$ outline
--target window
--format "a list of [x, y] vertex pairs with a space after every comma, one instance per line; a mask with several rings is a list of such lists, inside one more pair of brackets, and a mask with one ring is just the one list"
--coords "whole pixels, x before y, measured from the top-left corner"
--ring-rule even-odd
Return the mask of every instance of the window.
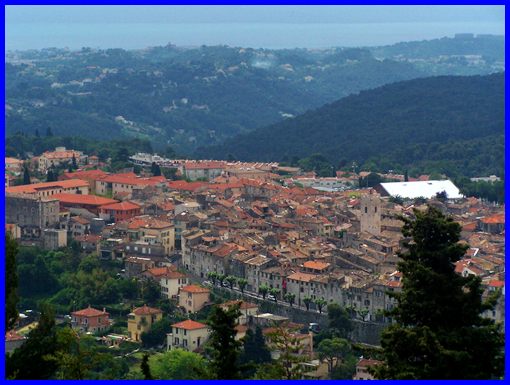
[[375, 207], [374, 210], [375, 213], [377, 213], [377, 207]]
[[183, 333], [186, 337], [187, 334], [187, 331], [185, 328]]
[[366, 206], [365, 208], [365, 213], [369, 212], [368, 211], [368, 208]]

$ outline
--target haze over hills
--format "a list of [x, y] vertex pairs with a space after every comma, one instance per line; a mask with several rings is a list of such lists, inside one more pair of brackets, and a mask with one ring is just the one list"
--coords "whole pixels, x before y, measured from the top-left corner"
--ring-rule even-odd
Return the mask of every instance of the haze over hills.
[[37, 130], [42, 133], [50, 126], [56, 135], [80, 135], [97, 139], [140, 137], [152, 140], [155, 148], [172, 145], [181, 153], [189, 153], [201, 146], [221, 143], [234, 136], [290, 118], [357, 92], [389, 83], [440, 74], [453, 75], [488, 74], [504, 69], [504, 38], [495, 36], [460, 36], [421, 42], [401, 43], [392, 46], [357, 49], [334, 48], [321, 50], [298, 49], [286, 50], [249, 49], [220, 46], [183, 49], [173, 46], [159, 47], [130, 51], [120, 49], [71, 51], [60, 49], [8, 52], [6, 69], [6, 134], [22, 131], [31, 134]]
[[463, 77], [446, 76], [416, 79], [395, 83], [347, 97], [292, 119], [262, 128], [226, 141], [223, 145], [200, 149], [197, 156], [208, 158], [224, 158], [228, 156], [241, 160], [278, 161], [288, 161], [293, 157], [303, 158], [320, 152], [333, 164], [356, 160], [359, 164], [387, 170], [412, 168], [424, 171], [444, 172], [448, 175], [463, 175], [468, 176], [498, 174], [504, 174], [504, 72], [492, 75]]

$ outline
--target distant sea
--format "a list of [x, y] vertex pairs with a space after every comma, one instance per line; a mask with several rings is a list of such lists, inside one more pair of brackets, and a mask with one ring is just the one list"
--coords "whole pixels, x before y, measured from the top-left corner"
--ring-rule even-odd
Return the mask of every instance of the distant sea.
[[52, 47], [78, 49], [83, 47], [136, 49], [164, 45], [170, 43], [180, 46], [225, 45], [243, 47], [276, 49], [285, 48], [324, 48], [338, 46], [350, 47], [355, 46], [372, 46], [392, 44], [403, 41], [427, 40], [447, 36], [453, 37], [457, 33], [491, 34], [504, 35], [504, 27], [493, 23], [471, 23], [431, 22], [427, 23], [369, 23], [343, 24], [325, 23], [321, 24], [305, 23], [299, 24], [277, 23], [185, 23], [175, 24], [153, 23], [117, 23], [111, 24], [89, 23], [16, 23], [6, 24], [5, 33], [6, 50], [38, 49]]

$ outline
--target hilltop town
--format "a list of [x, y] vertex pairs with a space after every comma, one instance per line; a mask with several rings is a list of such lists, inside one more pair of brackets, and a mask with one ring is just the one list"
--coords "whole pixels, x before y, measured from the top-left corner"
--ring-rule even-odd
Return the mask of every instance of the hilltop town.
[[[124, 343], [145, 346], [152, 327], [166, 318], [176, 321], [154, 345], [163, 351], [178, 348], [201, 353], [211, 333], [204, 319], [212, 307], [239, 303], [241, 313], [236, 328], [238, 341], [258, 326], [267, 338], [277, 326], [298, 340], [299, 348], [293, 354], [302, 357], [303, 378], [329, 378], [328, 362], [314, 348], [314, 339], [328, 324], [330, 306], [335, 304], [345, 309], [353, 325], [348, 337], [359, 344], [378, 346], [381, 329], [393, 321], [383, 313], [396, 305], [391, 293], [400, 291], [402, 274], [397, 270], [398, 255], [405, 240], [401, 232], [402, 218], [413, 218], [415, 208], [421, 210], [429, 205], [450, 216], [462, 226], [461, 240], [469, 246], [464, 258], [456, 263], [456, 272], [464, 276], [473, 275], [481, 277], [486, 296], [497, 290], [503, 290], [497, 306], [485, 316], [504, 323], [505, 221], [504, 206], [462, 195], [454, 184], [447, 179], [431, 180], [429, 174], [413, 178], [392, 173], [377, 175], [384, 182], [369, 186], [370, 172], [337, 170], [336, 177], [318, 177], [313, 173], [275, 163], [172, 159], [145, 153], [130, 154], [131, 169], [107, 172], [108, 160], [64, 148], [58, 148], [27, 160], [5, 158], [6, 230], [23, 248], [43, 251], [51, 259], [72, 249], [81, 270], [84, 261], [108, 272], [105, 282], [114, 276], [118, 282], [135, 282], [134, 294], [112, 293], [81, 297], [83, 304], [54, 291], [48, 297], [66, 313], [56, 314], [80, 333], [96, 336], [96, 342], [118, 349]], [[11, 351], [25, 341], [26, 327], [32, 316], [20, 309], [23, 314], [15, 328], [6, 334], [6, 349]], [[358, 359], [355, 378], [368, 379], [367, 366], [378, 365], [378, 360]], [[278, 345], [269, 343], [273, 358], [279, 356]], [[156, 291], [152, 298], [146, 295], [151, 289]], [[30, 180], [21, 181], [27, 174]]]

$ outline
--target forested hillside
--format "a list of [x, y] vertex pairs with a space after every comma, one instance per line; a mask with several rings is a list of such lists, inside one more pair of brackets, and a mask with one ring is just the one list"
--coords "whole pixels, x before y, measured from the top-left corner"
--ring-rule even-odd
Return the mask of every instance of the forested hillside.
[[212, 158], [224, 158], [228, 154], [240, 160], [279, 161], [288, 161], [294, 158], [303, 158], [318, 153], [322, 154], [334, 165], [355, 161], [360, 165], [371, 169], [396, 170], [413, 169], [425, 172], [442, 172], [452, 176], [457, 175], [473, 176], [495, 174], [502, 175], [504, 171], [504, 73], [485, 76], [459, 77], [436, 77], [411, 80], [388, 85], [347, 97], [295, 118], [242, 135], [227, 141], [222, 145], [201, 149], [196, 156]]
[[[77, 51], [61, 49], [48, 49], [37, 51], [7, 52], [6, 57], [6, 122], [8, 135], [20, 131], [32, 136], [37, 128], [42, 133], [50, 126], [55, 135], [70, 136], [78, 135], [98, 139], [139, 137], [150, 140], [157, 151], [171, 144], [181, 153], [190, 152], [200, 146], [218, 144], [235, 135], [290, 118], [357, 92], [397, 81], [429, 76], [436, 73], [456, 75], [492, 73], [503, 67], [505, 60], [496, 54], [505, 50], [499, 38], [473, 38], [467, 46], [463, 39], [447, 38], [438, 41], [404, 43], [390, 47], [269, 50], [220, 46], [212, 47], [182, 48], [171, 45], [132, 51], [117, 49], [100, 50], [87, 48]], [[415, 53], [421, 46], [427, 52], [416, 60]]]

